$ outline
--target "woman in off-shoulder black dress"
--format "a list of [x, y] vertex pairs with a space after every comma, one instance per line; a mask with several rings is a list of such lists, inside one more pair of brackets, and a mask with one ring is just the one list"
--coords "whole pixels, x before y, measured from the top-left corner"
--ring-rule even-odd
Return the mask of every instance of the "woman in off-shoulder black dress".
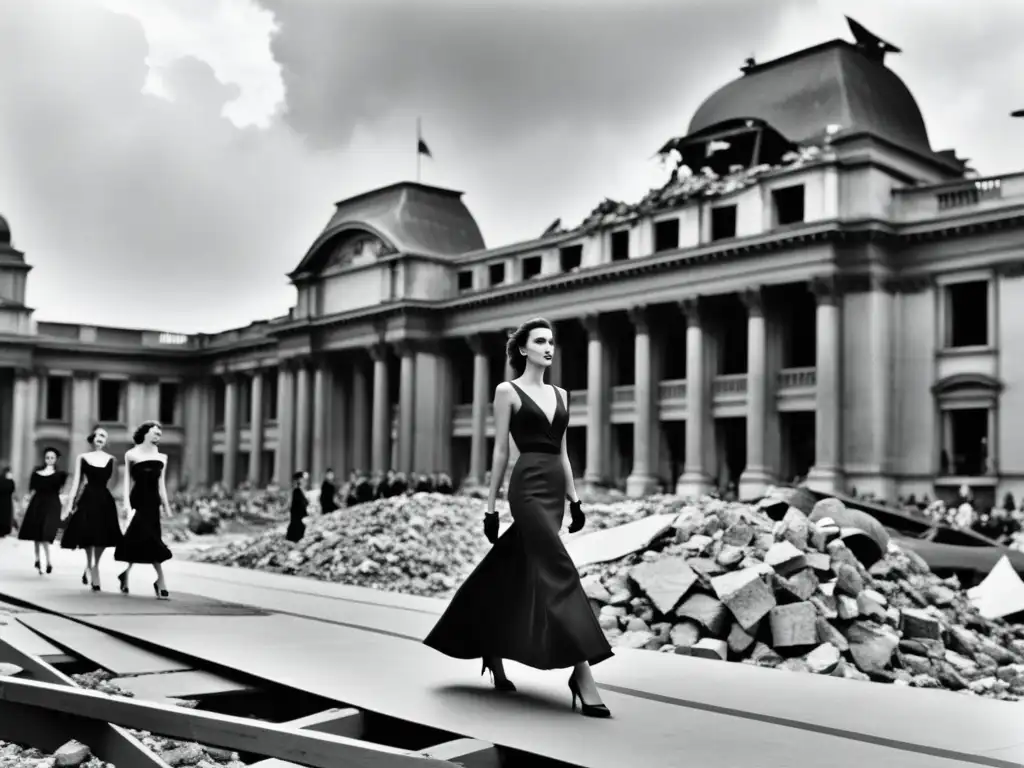
[[11, 468], [7, 466], [0, 475], [0, 538], [8, 536], [13, 531], [14, 517], [14, 496], [16, 487]]
[[[573, 707], [580, 698], [584, 716], [609, 717], [610, 713], [602, 701], [589, 667], [614, 655], [592, 610], [574, 564], [559, 535], [568, 497], [572, 514], [571, 533], [583, 528], [584, 518], [576, 493], [564, 436], [569, 422], [565, 390], [544, 383], [542, 376], [553, 360], [554, 344], [551, 323], [539, 317], [522, 325], [509, 340], [506, 353], [519, 378], [499, 385], [495, 393], [495, 444], [485, 534], [494, 545], [454, 596], [447, 609], [424, 642], [428, 646], [456, 659], [482, 658], [484, 670], [491, 670], [497, 690], [516, 691], [506, 676], [501, 659], [510, 659], [537, 669], [574, 668], [569, 681]], [[507, 494], [513, 525], [499, 538], [495, 503], [508, 462], [508, 440], [510, 432], [520, 453], [510, 477]]]
[[293, 476], [293, 484], [290, 508], [290, 521], [286, 531], [285, 538], [291, 542], [298, 542], [305, 536], [305, 526], [304, 519], [307, 513], [308, 501], [305, 491], [309, 480], [309, 473], [305, 471], [296, 471]]
[[92, 430], [87, 440], [93, 450], [79, 455], [72, 484], [64, 509], [63, 517], [69, 518], [61, 540], [61, 547], [65, 549], [82, 549], [86, 555], [86, 569], [82, 577], [83, 585], [91, 585], [92, 591], [100, 591], [99, 560], [106, 548], [117, 546], [123, 538], [115, 502], [108, 488], [115, 464], [114, 457], [103, 450], [108, 438], [107, 431], [97, 425]]
[[41, 573], [40, 550], [46, 561], [46, 573], [50, 574], [53, 570], [50, 554], [50, 547], [55, 540], [60, 526], [62, 505], [60, 495], [67, 479], [67, 473], [56, 468], [60, 453], [54, 448], [46, 448], [43, 453], [44, 465], [32, 472], [29, 487], [30, 497], [19, 530], [19, 539], [34, 542], [35, 556], [34, 568]]
[[115, 560], [129, 564], [125, 571], [119, 575], [120, 589], [126, 595], [129, 591], [129, 574], [134, 564], [151, 564], [156, 571], [157, 579], [153, 586], [156, 597], [165, 600], [169, 598], [162, 563], [172, 558], [172, 553], [162, 540], [161, 510], [170, 510], [164, 479], [168, 456], [156, 450], [163, 431], [158, 421], [146, 421], [133, 434], [135, 447], [125, 453], [125, 478], [124, 497], [127, 501], [129, 521], [121, 542], [117, 545], [114, 555]]

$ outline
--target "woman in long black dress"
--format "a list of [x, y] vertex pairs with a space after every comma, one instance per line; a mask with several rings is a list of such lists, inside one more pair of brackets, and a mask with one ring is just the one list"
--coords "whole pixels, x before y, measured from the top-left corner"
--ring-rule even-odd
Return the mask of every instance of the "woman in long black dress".
[[[121, 542], [122, 536], [116, 505], [108, 487], [116, 461], [112, 455], [103, 450], [108, 438], [107, 431], [97, 425], [92, 430], [87, 440], [92, 449], [77, 456], [75, 472], [63, 513], [64, 518], [70, 517], [61, 539], [61, 547], [67, 549], [83, 549], [86, 555], [86, 569], [82, 577], [82, 584], [91, 584], [92, 591], [100, 591], [99, 560], [106, 548], [115, 547]], [[73, 504], [76, 510], [71, 514]]]
[[128, 563], [126, 570], [118, 576], [121, 592], [127, 594], [129, 590], [129, 574], [134, 564], [151, 564], [156, 571], [157, 579], [153, 586], [157, 598], [167, 600], [169, 596], [161, 563], [171, 559], [172, 553], [162, 540], [161, 510], [171, 513], [165, 485], [166, 455], [159, 452], [157, 447], [163, 432], [158, 421], [146, 421], [137, 428], [133, 436], [134, 447], [125, 453], [124, 490], [128, 519], [128, 526], [114, 553], [115, 560]]
[[285, 537], [289, 542], [298, 542], [305, 536], [305, 526], [304, 519], [307, 513], [308, 501], [305, 491], [309, 478], [309, 473], [305, 471], [298, 471], [293, 474], [293, 485], [290, 509], [290, 520]]
[[16, 487], [11, 468], [6, 466], [0, 476], [0, 538], [8, 536], [13, 529], [14, 515], [14, 495]]
[[328, 468], [325, 472], [321, 488], [319, 500], [322, 514], [328, 514], [339, 508], [335, 500], [338, 491], [335, 479], [335, 474], [333, 469]]
[[19, 531], [19, 539], [34, 542], [35, 556], [34, 568], [41, 573], [40, 556], [41, 549], [45, 558], [47, 575], [53, 572], [49, 546], [54, 542], [60, 525], [62, 504], [59, 494], [67, 479], [67, 473], [55, 467], [60, 455], [56, 448], [48, 447], [43, 452], [44, 465], [33, 471], [29, 485], [30, 496]]
[[[482, 658], [484, 671], [490, 668], [497, 690], [516, 691], [504, 672], [502, 659], [510, 659], [537, 669], [575, 668], [569, 680], [573, 709], [579, 697], [585, 716], [607, 717], [611, 714], [600, 698], [590, 667], [614, 654], [591, 608], [576, 569], [559, 535], [568, 497], [572, 516], [571, 533], [582, 529], [585, 520], [574, 485], [565, 439], [569, 418], [565, 390], [545, 384], [542, 377], [554, 358], [554, 341], [551, 323], [541, 317], [524, 323], [508, 340], [507, 356], [519, 378], [497, 385], [494, 402], [495, 438], [488, 508], [484, 521], [485, 535], [494, 545], [461, 587], [424, 643], [453, 658]], [[507, 495], [514, 524], [499, 538], [495, 504], [508, 462], [510, 432], [520, 453], [510, 478]]]

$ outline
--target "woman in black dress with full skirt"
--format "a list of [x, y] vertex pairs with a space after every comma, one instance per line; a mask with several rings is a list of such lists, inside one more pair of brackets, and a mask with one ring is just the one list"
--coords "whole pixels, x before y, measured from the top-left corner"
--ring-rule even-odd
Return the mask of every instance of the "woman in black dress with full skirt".
[[153, 586], [157, 599], [169, 599], [162, 563], [172, 558], [172, 553], [162, 540], [161, 509], [171, 512], [165, 485], [167, 457], [156, 449], [163, 432], [158, 421], [145, 421], [133, 434], [134, 447], [125, 453], [124, 493], [129, 521], [121, 542], [116, 546], [114, 560], [130, 564], [118, 577], [121, 592], [127, 594], [129, 590], [129, 574], [134, 564], [151, 564], [156, 571], [157, 579]]
[[[485, 534], [494, 546], [465, 581], [424, 643], [453, 658], [482, 658], [484, 670], [491, 670], [497, 690], [516, 691], [506, 676], [501, 659], [510, 659], [537, 669], [574, 668], [569, 683], [574, 708], [578, 697], [582, 703], [582, 715], [609, 718], [589, 667], [614, 655], [590, 606], [574, 564], [559, 535], [568, 497], [573, 520], [569, 532], [581, 529], [585, 520], [576, 493], [564, 438], [569, 419], [565, 390], [544, 383], [542, 376], [553, 360], [554, 342], [551, 324], [540, 317], [523, 324], [508, 341], [507, 355], [519, 378], [498, 385], [494, 399], [495, 441], [488, 508], [484, 522]], [[512, 471], [507, 494], [513, 523], [499, 539], [495, 503], [508, 462], [510, 432], [521, 454]]]
[[107, 431], [96, 425], [86, 440], [93, 449], [78, 456], [75, 473], [62, 517], [70, 516], [61, 539], [61, 547], [65, 549], [83, 549], [86, 555], [86, 569], [82, 577], [82, 584], [91, 586], [92, 591], [100, 591], [99, 560], [106, 548], [117, 546], [123, 538], [115, 502], [108, 488], [115, 464], [114, 457], [103, 450], [108, 438]]
[[285, 534], [286, 541], [298, 542], [305, 536], [305, 526], [304, 519], [307, 513], [308, 503], [305, 490], [309, 480], [309, 473], [305, 471], [298, 471], [293, 474], [293, 485], [290, 509], [290, 521]]
[[43, 453], [44, 465], [32, 472], [29, 486], [30, 498], [19, 531], [18, 539], [35, 542], [35, 569], [41, 573], [40, 550], [45, 558], [47, 575], [53, 572], [49, 546], [55, 541], [60, 525], [62, 504], [59, 495], [67, 480], [67, 473], [56, 468], [60, 453], [54, 448], [46, 448]]
[[16, 487], [11, 468], [7, 466], [0, 475], [0, 538], [8, 536], [13, 531], [14, 513], [14, 495]]

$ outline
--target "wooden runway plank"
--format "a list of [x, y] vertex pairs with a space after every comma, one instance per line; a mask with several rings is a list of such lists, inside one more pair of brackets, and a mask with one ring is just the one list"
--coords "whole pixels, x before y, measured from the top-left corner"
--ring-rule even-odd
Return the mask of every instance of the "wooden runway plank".
[[189, 670], [190, 666], [140, 648], [103, 632], [64, 617], [50, 614], [19, 615], [18, 620], [30, 629], [74, 655], [86, 659], [117, 676]]
[[234, 681], [213, 673], [199, 670], [184, 671], [114, 678], [111, 683], [139, 698], [154, 701], [160, 701], [170, 699], [190, 699], [229, 693], [236, 693], [254, 690], [252, 686]]
[[[588, 720], [570, 711], [564, 672], [544, 673], [509, 664], [510, 672], [521, 691], [513, 697], [497, 694], [473, 674], [472, 664], [444, 658], [422, 645], [362, 631], [285, 616], [253, 617], [178, 617], [172, 622], [155, 622], [130, 615], [92, 619], [101, 626], [169, 647], [175, 651], [372, 711], [498, 745], [524, 750], [589, 768], [615, 768], [636, 763], [640, 755], [647, 766], [675, 766], [683, 753], [688, 763], [706, 768], [732, 768], [738, 765], [756, 765], [766, 768], [819, 768], [824, 754], [833, 768], [862, 768], [866, 765], [884, 765], [888, 768], [944, 768], [948, 766], [1001, 765], [968, 756], [952, 757], [898, 748], [713, 713], [612, 693], [604, 697], [616, 717], [606, 721]], [[246, 642], [257, 635], [261, 643]]]
[[[66, 656], [63, 651], [20, 622], [20, 618], [43, 614], [19, 613], [17, 618], [13, 617], [6, 623], [0, 625], [0, 639], [8, 640], [13, 644], [28, 653], [46, 660], [50, 658]], [[3, 591], [3, 587], [0, 587], [0, 595]]]

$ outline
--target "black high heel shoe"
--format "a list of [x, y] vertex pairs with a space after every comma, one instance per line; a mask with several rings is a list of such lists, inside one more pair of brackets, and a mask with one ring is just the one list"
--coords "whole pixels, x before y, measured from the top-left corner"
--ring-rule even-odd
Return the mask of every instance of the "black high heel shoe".
[[120, 584], [120, 591], [124, 594], [129, 594], [129, 590], [127, 578], [128, 578], [128, 570], [118, 575], [118, 580]]
[[573, 676], [569, 678], [568, 685], [572, 695], [572, 709], [576, 712], [576, 701], [579, 700], [581, 709], [581, 714], [584, 716], [598, 718], [611, 718], [610, 710], [603, 704], [595, 705], [587, 704], [583, 699], [580, 693], [578, 684]]
[[514, 692], [517, 690], [515, 685], [511, 681], [506, 678], [499, 680], [495, 680], [493, 670], [488, 664], [486, 659], [482, 659], [482, 665], [481, 676], [486, 672], [490, 672], [491, 682], [496, 690], [502, 692]]
[[169, 600], [169, 592], [165, 589], [161, 590], [159, 587], [159, 582], [154, 582], [153, 586], [157, 599], [165, 600]]
[[52, 564], [47, 564], [46, 569], [46, 574], [52, 574], [53, 569]]
[[34, 564], [34, 567], [41, 576], [42, 574], [42, 570], [41, 566], [40, 561], [36, 560]]
[[98, 592], [102, 590], [99, 584], [98, 571], [98, 565], [96, 568], [96, 577], [90, 577], [91, 589], [94, 592]]

